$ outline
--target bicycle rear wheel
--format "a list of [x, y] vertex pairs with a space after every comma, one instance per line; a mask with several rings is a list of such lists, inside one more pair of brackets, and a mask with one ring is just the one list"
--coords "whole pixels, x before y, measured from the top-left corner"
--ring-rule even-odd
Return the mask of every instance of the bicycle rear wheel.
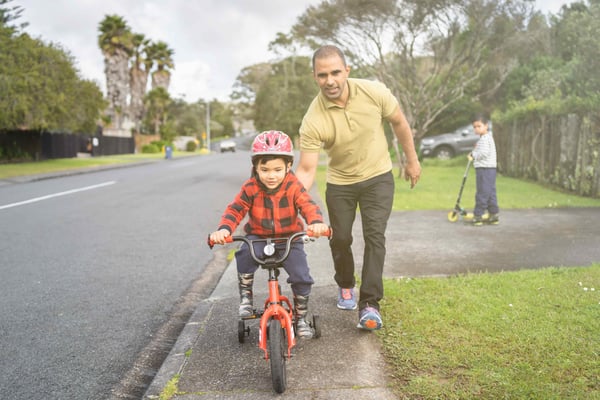
[[287, 383], [286, 366], [286, 348], [287, 350], [286, 332], [282, 327], [280, 321], [275, 319], [271, 319], [268, 328], [268, 341], [269, 355], [272, 379], [273, 389], [278, 393], [282, 393], [285, 391]]

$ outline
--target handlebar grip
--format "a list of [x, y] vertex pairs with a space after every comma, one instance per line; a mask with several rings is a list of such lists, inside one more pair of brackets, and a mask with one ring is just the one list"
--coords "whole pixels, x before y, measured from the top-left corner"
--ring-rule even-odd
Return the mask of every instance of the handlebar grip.
[[[210, 239], [210, 234], [208, 234], [207, 241], [207, 243], [210, 249], [212, 249], [216, 243]], [[227, 237], [226, 236], [225, 241], [227, 243], [231, 243], [233, 242], [233, 238], [231, 235]]]

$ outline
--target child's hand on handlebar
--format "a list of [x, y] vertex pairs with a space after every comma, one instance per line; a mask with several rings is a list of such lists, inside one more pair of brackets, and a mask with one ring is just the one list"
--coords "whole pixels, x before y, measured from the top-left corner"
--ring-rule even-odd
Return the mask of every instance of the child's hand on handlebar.
[[307, 226], [307, 230], [312, 232], [314, 235], [314, 237], [320, 237], [320, 236], [328, 234], [329, 230], [329, 226], [323, 223], [314, 223], [316, 224], [309, 225]]
[[216, 244], [220, 244], [222, 245], [226, 244], [226, 238], [230, 236], [232, 234], [226, 229], [221, 229], [219, 230], [214, 232], [209, 235], [209, 239]]

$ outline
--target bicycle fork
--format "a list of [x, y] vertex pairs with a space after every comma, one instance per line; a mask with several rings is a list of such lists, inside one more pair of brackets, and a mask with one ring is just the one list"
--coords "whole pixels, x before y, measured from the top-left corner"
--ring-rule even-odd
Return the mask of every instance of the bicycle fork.
[[[269, 268], [269, 278], [268, 282], [269, 292], [269, 297], [265, 303], [265, 310], [260, 320], [259, 339], [259, 348], [263, 350], [265, 354], [265, 359], [268, 360], [269, 356], [267, 343], [268, 339], [267, 335], [268, 329], [268, 325], [271, 320], [279, 320], [281, 324], [282, 329], [285, 329], [288, 345], [288, 352], [287, 357], [291, 359], [291, 349], [295, 346], [296, 342], [293, 326], [293, 321], [292, 317], [293, 309], [290, 300], [285, 296], [281, 295], [277, 277], [277, 268]], [[286, 310], [283, 306], [284, 302], [290, 311]]]

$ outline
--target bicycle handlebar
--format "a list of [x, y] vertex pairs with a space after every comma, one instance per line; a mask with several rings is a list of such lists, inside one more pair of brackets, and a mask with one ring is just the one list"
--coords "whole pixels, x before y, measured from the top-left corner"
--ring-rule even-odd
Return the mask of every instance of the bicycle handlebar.
[[[301, 236], [304, 243], [308, 242], [310, 239], [315, 237], [315, 234], [311, 231], [300, 231], [302, 232], [297, 232], [288, 237], [259, 238], [253, 239], [249, 239], [244, 236], [229, 236], [225, 239], [226, 243], [231, 243], [235, 241], [241, 241], [246, 243], [249, 247], [252, 258], [260, 265], [273, 264], [280, 264], [287, 258], [291, 249], [291, 243], [297, 238]], [[268, 257], [263, 260], [256, 256], [254, 248], [252, 244], [256, 242], [262, 242], [266, 243], [265, 248], [265, 253]], [[270, 256], [274, 254], [274, 243], [278, 243], [285, 242], [286, 246], [283, 255], [277, 259], [271, 259]], [[209, 234], [207, 241], [208, 246], [212, 249], [216, 243], [211, 240]], [[323, 235], [331, 239], [332, 231], [330, 227], [327, 232]], [[267, 254], [266, 246], [273, 246], [271, 254]]]

